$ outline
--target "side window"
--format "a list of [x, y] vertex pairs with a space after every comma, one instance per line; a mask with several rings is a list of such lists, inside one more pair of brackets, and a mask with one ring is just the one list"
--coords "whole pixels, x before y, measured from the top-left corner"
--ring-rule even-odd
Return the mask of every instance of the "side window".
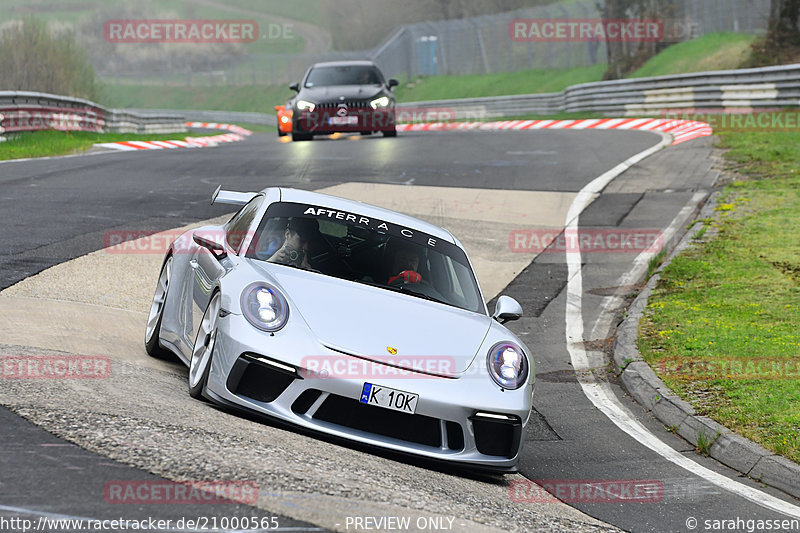
[[244, 240], [264, 199], [262, 195], [257, 196], [240, 209], [225, 226], [225, 236], [227, 243], [230, 248], [238, 253], [242, 243]]

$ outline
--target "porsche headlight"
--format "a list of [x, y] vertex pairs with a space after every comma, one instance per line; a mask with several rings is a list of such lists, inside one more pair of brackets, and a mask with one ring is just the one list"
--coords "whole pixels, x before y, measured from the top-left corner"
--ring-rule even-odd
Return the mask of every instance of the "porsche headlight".
[[494, 345], [489, 351], [487, 355], [487, 364], [490, 376], [501, 387], [505, 389], [514, 390], [519, 388], [526, 382], [528, 375], [528, 363], [526, 355], [520, 347], [513, 343], [509, 342], [501, 342]]
[[307, 110], [311, 112], [315, 109], [316, 105], [313, 103], [308, 101], [302, 100], [298, 100], [296, 104], [296, 107], [300, 110]]
[[245, 318], [255, 327], [264, 331], [273, 332], [280, 330], [286, 324], [289, 313], [289, 309], [287, 301], [277, 288], [265, 282], [259, 282], [251, 285], [242, 292], [241, 305]]
[[371, 101], [370, 102], [370, 106], [374, 109], [376, 109], [380, 107], [386, 107], [388, 106], [390, 101], [388, 97], [387, 96], [383, 96], [378, 98]]

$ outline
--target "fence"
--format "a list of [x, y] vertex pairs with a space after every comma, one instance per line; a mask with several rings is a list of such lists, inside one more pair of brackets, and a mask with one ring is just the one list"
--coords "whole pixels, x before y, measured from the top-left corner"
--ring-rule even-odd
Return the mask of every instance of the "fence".
[[[565, 69], [606, 63], [605, 42], [516, 42], [509, 36], [509, 25], [514, 19], [553, 19], [600, 18], [599, 0], [577, 0], [498, 14], [463, 19], [410, 24], [400, 27], [382, 44], [372, 49], [356, 51], [334, 51], [316, 54], [264, 54], [252, 55], [224, 69], [216, 68], [201, 72], [167, 70], [159, 71], [100, 72], [101, 76], [108, 83], [140, 83], [144, 80], [167, 86], [258, 85], [284, 85], [299, 80], [309, 65], [321, 61], [372, 58], [387, 76], [411, 79], [419, 76], [484, 74], [533, 69]], [[716, 32], [760, 33], [766, 30], [771, 0], [670, 0], [671, 13], [665, 17], [666, 41], [680, 41]]]

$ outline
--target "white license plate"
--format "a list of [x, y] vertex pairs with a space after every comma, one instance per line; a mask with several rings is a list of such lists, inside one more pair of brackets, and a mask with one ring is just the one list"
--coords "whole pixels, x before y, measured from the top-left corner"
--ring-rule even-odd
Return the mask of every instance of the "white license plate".
[[365, 404], [377, 406], [410, 414], [414, 414], [418, 403], [419, 395], [365, 382], [361, 393], [360, 402]]
[[336, 116], [334, 117], [329, 117], [329, 124], [334, 125], [358, 125], [358, 116], [346, 116], [342, 117]]

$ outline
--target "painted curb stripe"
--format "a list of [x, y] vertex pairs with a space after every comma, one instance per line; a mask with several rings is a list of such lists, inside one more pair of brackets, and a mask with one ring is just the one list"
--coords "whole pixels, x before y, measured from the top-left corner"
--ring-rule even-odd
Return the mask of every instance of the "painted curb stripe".
[[463, 122], [404, 124], [397, 124], [397, 130], [406, 132], [464, 130], [498, 131], [511, 129], [516, 131], [545, 129], [550, 130], [566, 129], [583, 130], [632, 130], [667, 133], [673, 136], [672, 146], [697, 138], [710, 136], [714, 133], [710, 125], [700, 122], [684, 120], [655, 119], [647, 118], [617, 118], [613, 119], [548, 120], [539, 120], [480, 122]]
[[214, 146], [220, 143], [235, 142], [243, 140], [247, 136], [252, 135], [251, 131], [236, 125], [215, 123], [186, 122], [186, 127], [193, 128], [216, 129], [230, 132], [228, 133], [203, 137], [188, 137], [184, 140], [135, 141], [123, 141], [111, 143], [99, 143], [94, 146], [123, 151], [186, 148], [198, 148]]

